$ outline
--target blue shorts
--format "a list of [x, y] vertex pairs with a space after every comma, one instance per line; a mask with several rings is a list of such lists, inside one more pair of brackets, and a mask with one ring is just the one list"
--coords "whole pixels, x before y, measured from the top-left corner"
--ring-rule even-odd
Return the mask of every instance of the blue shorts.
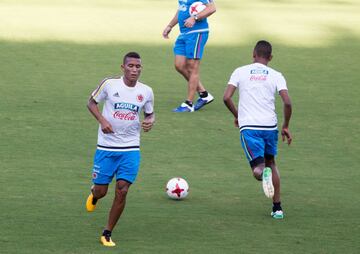
[[251, 162], [260, 157], [265, 158], [266, 155], [274, 156], [275, 157], [277, 153], [278, 134], [278, 130], [257, 130], [245, 129], [240, 132], [240, 141], [246, 156], [250, 163]]
[[106, 151], [97, 149], [94, 158], [94, 164], [92, 172], [92, 177], [93, 183], [101, 185], [108, 184], [112, 181], [113, 177], [116, 176], [116, 181], [120, 180], [124, 180], [132, 184], [135, 181], [138, 171], [140, 163], [140, 150], [134, 151]]
[[196, 33], [184, 34], [180, 34], [177, 39], [174, 46], [174, 54], [176, 55], [180, 55], [184, 56], [189, 59], [201, 59], [204, 51], [205, 45], [207, 41], [208, 37], [208, 32], [202, 32], [198, 33], [194, 32]]

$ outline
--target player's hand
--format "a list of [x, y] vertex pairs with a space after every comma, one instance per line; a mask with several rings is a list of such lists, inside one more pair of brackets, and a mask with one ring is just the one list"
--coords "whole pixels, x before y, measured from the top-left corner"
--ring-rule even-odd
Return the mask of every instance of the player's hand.
[[144, 132], [147, 132], [151, 130], [154, 123], [154, 121], [152, 120], [145, 120], [147, 119], [143, 120], [142, 125], [142, 129], [143, 127]]
[[163, 38], [168, 39], [169, 39], [169, 36], [168, 36], [172, 29], [169, 25], [164, 29], [162, 34]]
[[105, 134], [114, 133], [114, 132], [111, 125], [108, 121], [104, 119], [104, 120], [101, 121], [100, 126], [101, 124], [101, 129]]
[[283, 142], [284, 142], [286, 138], [287, 141], [287, 144], [290, 145], [292, 141], [292, 136], [288, 128], [283, 127], [281, 133]]
[[196, 22], [195, 18], [193, 17], [188, 17], [190, 18], [186, 19], [184, 23], [185, 27], [190, 28], [192, 28]]
[[236, 117], [234, 120], [234, 124], [236, 128], [240, 128], [239, 127], [238, 119]]

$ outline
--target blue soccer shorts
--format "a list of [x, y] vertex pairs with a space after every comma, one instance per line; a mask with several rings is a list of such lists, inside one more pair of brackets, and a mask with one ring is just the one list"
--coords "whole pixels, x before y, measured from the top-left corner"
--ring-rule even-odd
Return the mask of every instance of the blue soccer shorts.
[[194, 32], [196, 33], [180, 34], [178, 37], [175, 43], [174, 48], [174, 54], [176, 55], [180, 55], [184, 56], [188, 59], [201, 59], [204, 51], [205, 45], [208, 39], [208, 32], [202, 32], [198, 33]]
[[106, 151], [97, 149], [94, 158], [94, 164], [92, 172], [92, 179], [94, 184], [105, 185], [110, 183], [115, 175], [116, 181], [120, 180], [124, 180], [130, 183], [134, 182], [138, 173], [140, 162], [140, 150], [132, 151]]
[[265, 156], [277, 156], [278, 130], [257, 130], [245, 129], [240, 132], [240, 141], [246, 156], [251, 166], [255, 159], [261, 158], [265, 158]]

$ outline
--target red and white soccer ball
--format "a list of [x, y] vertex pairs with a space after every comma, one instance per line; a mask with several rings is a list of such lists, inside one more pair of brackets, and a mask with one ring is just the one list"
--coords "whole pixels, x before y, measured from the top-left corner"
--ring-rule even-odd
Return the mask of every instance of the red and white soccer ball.
[[176, 177], [169, 180], [166, 185], [166, 192], [168, 196], [172, 199], [178, 199], [176, 200], [184, 199], [188, 194], [189, 190], [189, 186], [187, 182], [183, 178], [179, 177]]
[[199, 1], [192, 3], [189, 9], [189, 12], [190, 16], [193, 16], [198, 14], [203, 11], [206, 7], [206, 5]]

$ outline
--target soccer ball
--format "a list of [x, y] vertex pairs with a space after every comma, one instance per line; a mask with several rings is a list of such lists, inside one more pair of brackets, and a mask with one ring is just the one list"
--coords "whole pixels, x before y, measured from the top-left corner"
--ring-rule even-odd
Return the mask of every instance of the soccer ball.
[[169, 180], [166, 185], [166, 192], [168, 196], [172, 199], [178, 199], [176, 200], [184, 199], [188, 194], [189, 190], [189, 186], [187, 182], [183, 178], [179, 177], [176, 177]]
[[198, 14], [206, 8], [206, 5], [199, 1], [192, 3], [189, 9], [189, 12], [190, 16], [193, 16]]

